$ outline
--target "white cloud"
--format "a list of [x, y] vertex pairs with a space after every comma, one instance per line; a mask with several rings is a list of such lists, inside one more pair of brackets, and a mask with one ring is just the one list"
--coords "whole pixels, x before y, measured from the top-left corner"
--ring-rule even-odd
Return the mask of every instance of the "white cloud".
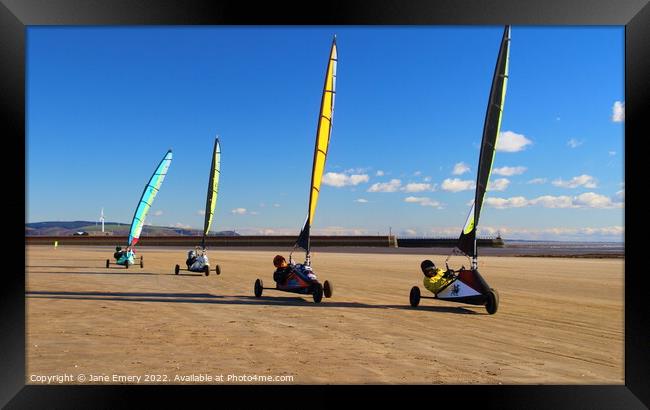
[[597, 180], [593, 177], [589, 175], [583, 174], [584, 175], [577, 176], [568, 181], [565, 181], [561, 179], [558, 179], [552, 182], [552, 184], [559, 187], [568, 188], [576, 188], [582, 186], [586, 188], [597, 188]]
[[558, 196], [544, 195], [529, 201], [529, 205], [539, 205], [546, 208], [573, 208], [573, 199], [569, 196]]
[[[377, 231], [371, 231], [367, 229], [359, 228], [350, 228], [334, 226], [329, 226], [329, 227], [313, 229], [312, 232], [315, 235], [362, 235], [377, 234]], [[384, 233], [387, 235], [388, 232]]]
[[[595, 238], [593, 239], [609, 240], [622, 239], [624, 232], [624, 226], [586, 227], [573, 228], [561, 227], [535, 228], [524, 228], [504, 226], [479, 226], [478, 231], [478, 236], [493, 236], [499, 233], [506, 241], [519, 239], [558, 240], [577, 240]], [[457, 237], [459, 231], [458, 227], [436, 227], [427, 231], [432, 235], [440, 237]]]
[[370, 181], [367, 174], [353, 174], [349, 175], [342, 173], [327, 172], [323, 177], [322, 182], [323, 184], [336, 187], [355, 186], [361, 183]]
[[426, 182], [431, 182], [432, 178], [428, 176], [423, 179], [425, 183]]
[[274, 203], [273, 206], [274, 207], [278, 208], [279, 206], [280, 208], [280, 204], [278, 203]]
[[405, 229], [404, 231], [407, 235], [414, 236], [417, 234], [417, 231], [413, 229]]
[[431, 191], [434, 189], [433, 188], [430, 184], [426, 183], [408, 183], [410, 184], [406, 184], [403, 188], [401, 188], [402, 191], [411, 193], [414, 192]]
[[465, 173], [470, 171], [470, 169], [465, 163], [461, 162], [455, 164], [452, 173], [454, 175], [461, 175]]
[[404, 201], [410, 203], [417, 203], [421, 205], [422, 206], [428, 206], [433, 207], [438, 209], [442, 209], [442, 206], [440, 202], [431, 199], [427, 197], [418, 197], [410, 196], [406, 198], [405, 197]]
[[624, 233], [624, 226], [609, 226], [611, 227], [591, 228], [582, 228], [578, 230], [585, 234], [590, 235], [594, 235], [617, 236], [622, 236]]
[[361, 203], [368, 203], [368, 200], [361, 198], [354, 200], [354, 202]]
[[535, 178], [528, 181], [527, 184], [543, 184], [547, 182], [547, 178]]
[[521, 151], [525, 149], [527, 145], [532, 144], [532, 141], [526, 138], [524, 135], [515, 133], [511, 131], [500, 132], [497, 143], [496, 150], [504, 152], [517, 152]]
[[488, 185], [488, 191], [502, 191], [506, 190], [510, 183], [510, 181], [506, 178], [500, 178], [493, 181], [490, 181]]
[[613, 122], [624, 122], [625, 118], [625, 103], [620, 101], [615, 101], [615, 102], [612, 108], [612, 116], [611, 118]]
[[353, 168], [347, 169], [343, 172], [346, 174], [366, 174], [369, 169], [370, 168], [364, 168], [358, 167], [360, 168]]
[[377, 176], [384, 176], [384, 174], [385, 174], [383, 170], [377, 170], [376, 175]]
[[445, 237], [452, 237], [457, 238], [462, 228], [461, 228], [457, 226], [455, 227], [438, 227], [432, 228], [428, 231], [432, 234], [436, 236]]
[[401, 180], [397, 179], [393, 179], [389, 182], [381, 183], [375, 183], [366, 191], [371, 192], [396, 192], [400, 188], [401, 184]]
[[[312, 228], [311, 233], [314, 235], [377, 235], [377, 229], [372, 230], [364, 228], [336, 226], [328, 226], [324, 228]], [[266, 227], [250, 227], [246, 228], [238, 228], [237, 233], [244, 235], [296, 235], [296, 228], [282, 228], [274, 227], [270, 228]], [[388, 229], [379, 233], [383, 235], [388, 235]]]
[[523, 174], [527, 169], [527, 168], [523, 166], [520, 166], [512, 167], [505, 166], [500, 168], [495, 168], [492, 172], [497, 175], [507, 176], [511, 176]]
[[623, 189], [619, 191], [615, 195], [623, 201], [625, 200], [625, 190]]
[[416, 176], [420, 176], [422, 173], [421, 171], [417, 171], [412, 175]]
[[248, 235], [296, 235], [296, 228], [242, 228], [237, 230], [239, 234]]
[[474, 189], [475, 185], [474, 181], [470, 180], [461, 180], [457, 178], [452, 179], [448, 178], [443, 181], [441, 188], [446, 191], [457, 192], [461, 191]]
[[616, 151], [608, 151], [609, 156], [614, 156], [616, 155]]
[[489, 197], [484, 200], [485, 204], [499, 209], [523, 207], [527, 206], [529, 202], [524, 197], [518, 196], [520, 197], [514, 197], [506, 199], [502, 198]]
[[183, 229], [192, 229], [192, 227], [190, 225], [184, 224], [180, 222], [178, 222], [172, 226]]
[[159, 216], [163, 215], [163, 211], [161, 210], [157, 210], [152, 213], [153, 216]]
[[598, 208], [602, 209], [607, 208], [613, 208], [618, 207], [622, 205], [622, 203], [614, 203], [609, 197], [591, 192], [587, 192], [579, 195], [574, 198], [574, 205], [577, 207]]
[[196, 214], [202, 216], [206, 215], [205, 214], [205, 210], [197, 210]]
[[354, 175], [350, 175], [350, 179], [349, 180], [351, 185], [357, 185], [364, 182], [368, 182], [369, 178], [367, 174], [352, 174]]
[[574, 138], [572, 138], [567, 142], [567, 146], [568, 146], [571, 148], [576, 148], [584, 143], [582, 142], [584, 141], [580, 141]]
[[489, 197], [485, 199], [485, 204], [499, 209], [512, 208], [517, 208], [529, 206], [541, 206], [545, 208], [585, 208], [606, 209], [621, 208], [624, 203], [615, 201], [609, 197], [591, 192], [587, 192], [576, 196], [560, 196], [544, 195], [530, 200], [520, 196], [509, 198], [501, 198]]
[[558, 239], [558, 237], [570, 238], [583, 237], [587, 236], [622, 237], [624, 230], [624, 226], [588, 227], [574, 228], [560, 227], [538, 228], [521, 228], [500, 226], [502, 227], [478, 227], [479, 235], [484, 234], [493, 235], [498, 232], [507, 240], [510, 238], [515, 239], [519, 238], [540, 239], [546, 238], [549, 239]]
[[232, 209], [231, 212], [232, 214], [241, 215], [246, 215], [247, 213], [247, 209], [245, 208], [234, 208], [236, 209]]

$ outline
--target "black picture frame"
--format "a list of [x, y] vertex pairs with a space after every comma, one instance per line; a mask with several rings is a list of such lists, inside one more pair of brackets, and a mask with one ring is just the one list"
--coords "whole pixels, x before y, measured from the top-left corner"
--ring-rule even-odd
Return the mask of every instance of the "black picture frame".
[[[25, 99], [25, 65], [26, 27], [37, 25], [268, 25], [300, 24], [305, 25], [505, 25], [625, 25], [625, 147], [626, 221], [635, 221], [635, 207], [642, 197], [639, 187], [648, 185], [639, 176], [639, 166], [644, 164], [642, 143], [649, 136], [645, 112], [650, 104], [650, 7], [647, 0], [569, 0], [523, 1], [512, 0], [406, 1], [332, 1], [320, 3], [214, 1], [35, 0], [0, 0], [0, 99], [2, 103], [5, 182], [5, 193], [26, 198]], [[297, 386], [47, 386], [25, 385], [25, 282], [23, 261], [15, 255], [25, 255], [25, 246], [16, 239], [24, 236], [24, 222], [14, 217], [6, 228], [8, 264], [4, 264], [0, 302], [2, 341], [0, 352], [0, 404], [11, 408], [130, 407], [137, 403], [151, 405], [153, 401], [172, 402], [181, 398], [184, 406], [196, 399], [207, 399], [213, 405], [221, 405], [225, 394], [240, 407], [257, 400], [290, 404], [297, 390], [314, 404], [339, 405], [396, 395], [403, 404], [419, 399], [438, 407], [472, 405], [502, 408], [644, 408], [649, 405], [650, 322], [645, 300], [644, 273], [639, 256], [643, 242], [634, 238], [646, 224], [642, 222], [630, 223], [625, 232], [625, 385], [461, 386], [362, 386], [350, 391], [353, 387]], [[24, 214], [26, 207], [7, 200], [6, 214]]]

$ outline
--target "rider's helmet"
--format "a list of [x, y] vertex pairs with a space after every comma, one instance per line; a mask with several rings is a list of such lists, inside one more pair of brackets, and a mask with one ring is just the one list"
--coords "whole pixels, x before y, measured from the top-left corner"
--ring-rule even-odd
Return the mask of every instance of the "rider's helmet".
[[286, 259], [281, 255], [276, 255], [273, 260], [273, 265], [277, 268], [282, 267], [280, 266], [284, 263], [282, 262], [286, 263]]
[[434, 263], [430, 260], [424, 260], [421, 264], [421, 269], [424, 275], [428, 277], [431, 277], [435, 275], [436, 271], [436, 267]]

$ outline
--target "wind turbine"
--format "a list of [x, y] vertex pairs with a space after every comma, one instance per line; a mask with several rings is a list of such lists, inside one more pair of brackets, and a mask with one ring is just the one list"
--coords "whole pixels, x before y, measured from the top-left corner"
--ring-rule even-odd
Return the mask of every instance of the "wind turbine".
[[102, 233], [104, 233], [104, 216], [103, 207], [101, 210], [99, 221], [101, 222], [102, 226]]

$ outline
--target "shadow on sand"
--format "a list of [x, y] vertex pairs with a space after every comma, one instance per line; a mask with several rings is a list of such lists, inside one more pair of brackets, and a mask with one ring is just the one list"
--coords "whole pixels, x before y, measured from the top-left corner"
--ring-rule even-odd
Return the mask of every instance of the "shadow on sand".
[[172, 275], [174, 274], [161, 274], [146, 272], [140, 272], [134, 269], [118, 268], [110, 268], [106, 269], [104, 266], [105, 272], [86, 272], [64, 271], [32, 271], [26, 273], [39, 274], [47, 274], [82, 275], [157, 275], [155, 276], [164, 275]]
[[53, 291], [27, 291], [26, 296], [37, 295], [62, 296], [72, 296], [105, 297], [154, 297], [177, 298], [218, 298], [223, 297], [207, 293], [168, 293], [146, 292], [97, 292], [93, 291], [79, 292]]
[[[386, 308], [396, 309], [400, 309], [418, 311], [423, 311], [443, 313], [468, 314], [479, 314], [479, 312], [460, 306], [423, 306], [421, 305], [415, 308], [410, 306], [408, 303], [404, 305], [386, 305]], [[476, 308], [480, 308], [483, 306], [476, 306]]]
[[90, 275], [94, 274], [99, 275], [113, 274], [136, 275], [148, 275], [169, 276], [181, 276], [198, 277], [205, 276], [204, 273], [180, 273], [176, 275], [173, 271], [169, 273], [160, 273], [142, 272], [142, 269], [137, 266], [129, 268], [128, 269], [120, 265], [107, 267], [103, 266], [80, 266], [38, 265], [30, 265], [25, 268], [52, 268], [75, 269], [91, 269], [96, 268], [104, 271], [87, 272], [71, 271], [32, 271], [27, 273], [48, 274], [79, 274]]
[[105, 265], [81, 266], [73, 266], [53, 265], [26, 265], [25, 268], [53, 268], [74, 269], [84, 269], [101, 268], [105, 269]]
[[304, 307], [323, 308], [334, 307], [376, 309], [404, 309], [408, 310], [458, 314], [478, 314], [474, 310], [470, 310], [463, 307], [435, 306], [421, 306], [417, 308], [413, 308], [408, 305], [373, 305], [355, 302], [339, 302], [323, 299], [322, 303], [313, 303], [310, 297], [272, 297], [266, 296], [258, 298], [253, 296], [242, 295], [228, 296], [221, 296], [205, 293], [162, 293], [140, 292], [80, 292], [48, 291], [26, 291], [26, 297], [33, 298], [64, 299], [77, 300], [100, 300], [142, 302], [187, 303], [217, 304], [232, 305]]

